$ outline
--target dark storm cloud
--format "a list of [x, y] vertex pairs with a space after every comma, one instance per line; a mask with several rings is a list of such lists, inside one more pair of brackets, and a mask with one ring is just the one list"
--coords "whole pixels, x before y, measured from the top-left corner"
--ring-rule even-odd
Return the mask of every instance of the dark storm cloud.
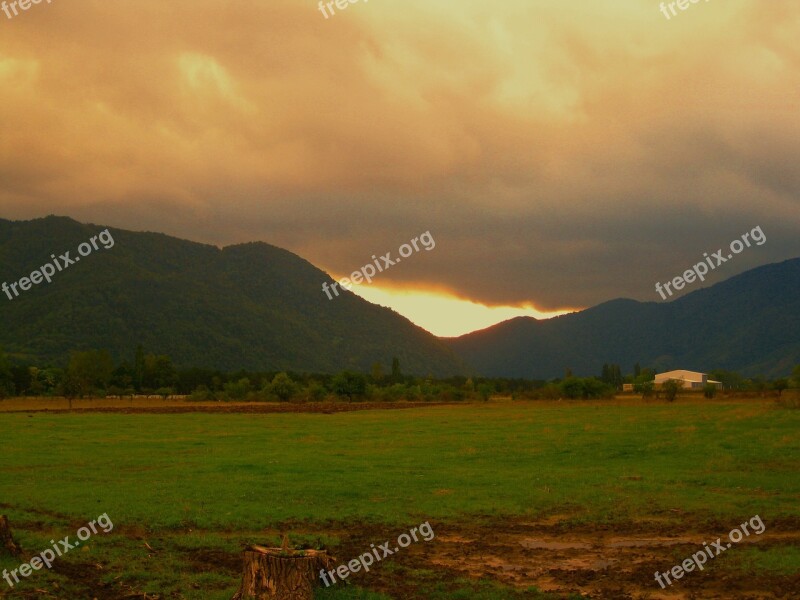
[[311, 1], [238, 2], [230, 6], [206, 0], [94, 2], [75, 0], [42, 6], [0, 26], [0, 209], [7, 218], [28, 218], [55, 213], [126, 228], [156, 230], [204, 242], [223, 244], [260, 239], [288, 248], [330, 271], [344, 274], [428, 229], [437, 238], [437, 252], [386, 274], [384, 283], [450, 290], [463, 297], [490, 303], [532, 303], [543, 309], [584, 306], [622, 295], [655, 300], [653, 284], [683, 272], [701, 256], [760, 224], [769, 242], [742, 254], [714, 276], [722, 279], [755, 265], [797, 256], [800, 126], [798, 114], [800, 10], [792, 1], [707, 3], [666, 22], [651, 0], [612, 3], [511, 1], [500, 6], [474, 1], [360, 3], [326, 21]]

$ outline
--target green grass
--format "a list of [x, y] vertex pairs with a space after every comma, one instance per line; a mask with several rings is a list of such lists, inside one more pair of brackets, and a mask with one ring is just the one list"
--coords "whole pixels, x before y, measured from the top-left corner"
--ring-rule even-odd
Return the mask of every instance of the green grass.
[[790, 575], [800, 573], [800, 547], [782, 546], [763, 549], [757, 548], [747, 548], [737, 549], [737, 553], [728, 556], [729, 562], [724, 565], [726, 569], [747, 573], [766, 573], [782, 575]]
[[[4, 414], [0, 444], [0, 500], [26, 549], [46, 548], [52, 536], [62, 537], [104, 512], [127, 537], [99, 534], [77, 558], [123, 563], [127, 581], [149, 591], [179, 590], [185, 598], [230, 598], [230, 581], [186, 566], [186, 557], [163, 552], [154, 560], [140, 541], [131, 546], [132, 529], [147, 535], [150, 545], [162, 535], [188, 549], [208, 548], [237, 554], [243, 542], [264, 542], [258, 531], [279, 526], [370, 523], [403, 529], [427, 521], [461, 521], [497, 517], [536, 517], [568, 512], [576, 523], [618, 523], [653, 518], [684, 519], [670, 510], [691, 514], [695, 521], [734, 523], [759, 513], [765, 522], [782, 517], [797, 517], [800, 488], [800, 414], [761, 403], [721, 402], [635, 405], [623, 403], [510, 403], [332, 414], [288, 414], [238, 415]], [[781, 562], [747, 552], [740, 567], [767, 570]], [[463, 597], [492, 599], [516, 595], [463, 585]], [[381, 598], [350, 587], [327, 592], [329, 598]], [[0, 569], [18, 565], [1, 558]], [[429, 598], [441, 593], [431, 586]]]

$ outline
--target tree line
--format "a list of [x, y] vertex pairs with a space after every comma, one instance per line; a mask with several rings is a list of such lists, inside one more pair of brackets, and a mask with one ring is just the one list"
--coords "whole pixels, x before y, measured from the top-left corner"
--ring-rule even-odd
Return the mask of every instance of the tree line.
[[[72, 351], [66, 367], [40, 366], [11, 361], [0, 348], [0, 398], [12, 396], [61, 396], [69, 398], [147, 395], [185, 396], [198, 401], [316, 401], [336, 399], [386, 401], [457, 401], [489, 398], [498, 395], [519, 399], [590, 399], [614, 397], [626, 382], [632, 384], [634, 391], [646, 397], [654, 394], [653, 381], [657, 371], [635, 365], [632, 373], [624, 375], [619, 365], [604, 363], [597, 377], [576, 377], [567, 367], [563, 378], [544, 380], [456, 376], [448, 378], [421, 377], [403, 374], [399, 359], [394, 358], [388, 370], [377, 361], [367, 373], [348, 370], [333, 374], [241, 370], [233, 372], [204, 368], [177, 368], [169, 356], [145, 352], [143, 346], [137, 346], [132, 361], [115, 362], [107, 350]], [[709, 378], [722, 382], [725, 390], [748, 392], [782, 391], [789, 388], [800, 388], [800, 364], [789, 378], [780, 378], [769, 381], [762, 377], [745, 378], [735, 372], [719, 370], [709, 372]], [[674, 399], [680, 387], [667, 385], [656, 393], [665, 393], [668, 399]], [[712, 398], [717, 389], [712, 385], [703, 391]]]

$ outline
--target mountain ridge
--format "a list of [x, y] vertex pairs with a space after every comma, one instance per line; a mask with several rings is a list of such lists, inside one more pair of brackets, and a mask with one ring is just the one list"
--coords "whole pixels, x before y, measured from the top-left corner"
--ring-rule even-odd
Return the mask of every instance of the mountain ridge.
[[670, 302], [642, 302], [626, 298], [610, 300], [584, 310], [544, 320], [520, 317], [490, 327], [445, 341], [482, 375], [547, 379], [562, 376], [567, 368], [580, 375], [596, 375], [604, 363], [618, 363], [629, 373], [636, 362], [662, 370], [681, 368], [704, 371], [718, 369], [738, 370], [747, 375], [783, 376], [789, 373], [793, 365], [800, 363], [800, 257], [755, 268], [708, 287], [698, 289]]
[[[107, 348], [116, 360], [130, 359], [139, 342], [150, 352], [169, 354], [178, 365], [220, 369], [289, 370], [326, 373], [349, 369], [367, 371], [376, 361], [387, 369], [395, 355], [405, 372], [424, 375], [462, 374], [471, 370], [445, 343], [389, 308], [377, 306], [349, 292], [329, 301], [321, 291], [322, 282], [334, 282], [328, 275], [298, 255], [264, 242], [249, 242], [221, 248], [156, 233], [109, 228], [114, 240], [113, 248], [96, 250], [81, 261], [9, 302], [5, 295], [0, 296], [0, 343], [11, 358], [38, 363], [64, 364], [71, 350]], [[72, 251], [106, 226], [80, 223], [68, 217], [51, 216], [27, 221], [0, 220], [0, 281], [18, 281], [48, 261], [51, 254]]]

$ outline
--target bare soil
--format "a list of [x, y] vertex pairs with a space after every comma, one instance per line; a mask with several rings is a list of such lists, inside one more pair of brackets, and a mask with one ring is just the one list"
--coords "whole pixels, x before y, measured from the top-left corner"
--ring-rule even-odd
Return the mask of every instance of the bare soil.
[[[433, 541], [416, 543], [387, 559], [413, 569], [436, 569], [439, 581], [451, 581], [457, 578], [488, 579], [520, 590], [530, 586], [560, 595], [580, 594], [585, 598], [609, 600], [709, 600], [737, 598], [752, 600], [797, 599], [800, 595], [800, 573], [789, 576], [744, 574], [722, 566], [724, 554], [709, 560], [704, 571], [689, 572], [663, 591], [654, 578], [655, 571], [663, 573], [701, 549], [704, 541], [710, 544], [720, 536], [725, 542], [729, 528], [721, 524], [713, 531], [690, 529], [679, 531], [657, 522], [625, 529], [593, 525], [578, 528], [564, 525], [559, 517], [537, 522], [508, 522], [470, 526], [432, 523], [436, 536]], [[419, 598], [402, 569], [359, 575], [359, 584], [398, 598]], [[762, 547], [800, 545], [800, 522], [775, 523], [760, 535], [746, 537], [725, 553], [735, 553], [738, 546], [755, 545]], [[346, 560], [387, 539], [386, 530], [373, 530], [371, 535], [348, 540], [336, 554]]]

